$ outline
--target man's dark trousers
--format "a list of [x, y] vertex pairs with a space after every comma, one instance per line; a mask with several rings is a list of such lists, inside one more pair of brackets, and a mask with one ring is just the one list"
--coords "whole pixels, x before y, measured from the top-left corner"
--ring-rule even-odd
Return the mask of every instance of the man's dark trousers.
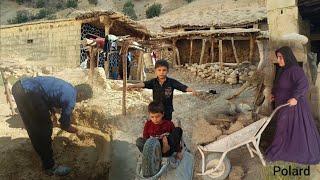
[[42, 163], [44, 169], [51, 169], [54, 165], [51, 134], [52, 136], [52, 122], [50, 116], [48, 104], [46, 102], [44, 96], [41, 92], [29, 92], [24, 89], [21, 84], [20, 80], [13, 85], [12, 90], [13, 95], [17, 105], [18, 109], [27, 131], [32, 144], [35, 150], [41, 159]]

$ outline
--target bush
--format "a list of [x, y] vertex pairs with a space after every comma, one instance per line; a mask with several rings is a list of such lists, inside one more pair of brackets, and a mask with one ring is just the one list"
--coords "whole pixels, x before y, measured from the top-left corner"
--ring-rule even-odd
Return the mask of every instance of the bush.
[[47, 17], [48, 20], [52, 20], [57, 19], [56, 15], [52, 14]]
[[124, 4], [122, 12], [126, 15], [130, 17], [131, 19], [136, 20], [137, 18], [137, 16], [134, 9], [134, 5], [131, 0], [128, 1]]
[[36, 3], [36, 8], [43, 8], [45, 5], [46, 1], [44, 0], [36, 0], [36, 1], [35, 5]]
[[152, 5], [146, 10], [146, 14], [147, 18], [152, 18], [156, 16], [158, 16], [162, 13], [161, 12], [162, 5], [158, 3], [156, 3]]
[[51, 14], [53, 13], [51, 9], [50, 9], [44, 8], [46, 9], [41, 9], [34, 17], [34, 19], [41, 19], [47, 17]]
[[21, 11], [17, 11], [17, 14], [15, 18], [8, 20], [8, 23], [13, 24], [28, 22], [30, 19], [31, 21], [31, 17], [32, 17], [29, 11], [25, 10], [19, 10]]
[[56, 2], [55, 7], [57, 10], [65, 9], [64, 8], [64, 2], [60, 0]]
[[92, 4], [97, 5], [98, 1], [99, 0], [88, 0], [89, 4]]
[[193, 1], [194, 0], [185, 0], [189, 3]]
[[76, 0], [67, 0], [66, 7], [69, 8], [76, 8], [78, 5], [78, 1]]
[[16, 0], [16, 4], [17, 3], [20, 5], [24, 3], [24, 0]]

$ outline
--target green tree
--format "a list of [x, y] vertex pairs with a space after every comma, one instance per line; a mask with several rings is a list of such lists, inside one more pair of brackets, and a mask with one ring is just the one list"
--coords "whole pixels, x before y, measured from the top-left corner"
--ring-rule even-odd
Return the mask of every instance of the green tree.
[[31, 20], [31, 15], [29, 11], [25, 10], [19, 10], [21, 11], [17, 11], [17, 14], [15, 18], [8, 20], [8, 23], [13, 24], [22, 23], [29, 22], [27, 21]]
[[47, 17], [54, 12], [50, 9], [44, 8], [45, 9], [41, 9], [34, 17], [34, 19], [41, 19]]
[[24, 3], [24, 0], [16, 0], [16, 4], [17, 3], [20, 5]]
[[134, 5], [131, 0], [128, 1], [124, 4], [122, 12], [126, 15], [130, 17], [131, 19], [136, 20], [137, 18], [137, 16], [134, 9]]
[[44, 0], [36, 0], [35, 5], [36, 3], [36, 8], [41, 8], [45, 6], [46, 1]]
[[89, 4], [92, 4], [97, 5], [98, 1], [99, 0], [88, 0]]
[[76, 8], [78, 5], [78, 1], [76, 0], [67, 0], [66, 7], [69, 8]]
[[162, 5], [158, 3], [156, 3], [154, 4], [147, 8], [149, 9], [146, 10], [146, 14], [147, 18], [152, 18], [160, 15], [161, 13], [161, 11]]

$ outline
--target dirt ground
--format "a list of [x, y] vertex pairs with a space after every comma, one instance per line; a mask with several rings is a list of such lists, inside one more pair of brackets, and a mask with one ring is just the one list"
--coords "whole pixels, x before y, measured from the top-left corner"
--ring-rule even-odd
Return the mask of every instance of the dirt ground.
[[[122, 81], [115, 81], [96, 78], [94, 91], [94, 96], [91, 100], [77, 104], [74, 111], [73, 120], [81, 130], [78, 136], [54, 129], [53, 142], [54, 156], [57, 164], [65, 164], [73, 168], [72, 174], [64, 179], [134, 179], [135, 175], [136, 164], [139, 153], [135, 145], [136, 138], [142, 135], [143, 124], [147, 118], [147, 106], [151, 99], [151, 90], [131, 91], [127, 93], [128, 115], [124, 117], [121, 113]], [[203, 116], [211, 116], [228, 111], [230, 107], [225, 98], [240, 85], [226, 85], [210, 84], [193, 77], [183, 70], [171, 70], [170, 76], [177, 79], [195, 89], [205, 91], [216, 90], [218, 94], [213, 96], [192, 96], [191, 94], [174, 91], [174, 105], [173, 122], [180, 120], [184, 131], [184, 139], [196, 158], [194, 174], [199, 171], [199, 155], [196, 151], [193, 133], [203, 130], [194, 128]], [[3, 86], [0, 85], [0, 154], [0, 179], [60, 179], [56, 177], [48, 177], [41, 170], [41, 165], [38, 157], [34, 151], [19, 116], [10, 117], [10, 112], [3, 95]], [[251, 180], [272, 178], [272, 164], [263, 167], [258, 157], [251, 158], [246, 148], [239, 148], [228, 153], [232, 166], [244, 170], [242, 179]], [[88, 80], [87, 73], [77, 69], [66, 69], [62, 72], [53, 73], [54, 75], [75, 84]], [[248, 91], [240, 95], [234, 102], [251, 104], [253, 91]], [[311, 166], [312, 179], [318, 179], [320, 172], [319, 166]], [[194, 179], [202, 179], [195, 175]]]

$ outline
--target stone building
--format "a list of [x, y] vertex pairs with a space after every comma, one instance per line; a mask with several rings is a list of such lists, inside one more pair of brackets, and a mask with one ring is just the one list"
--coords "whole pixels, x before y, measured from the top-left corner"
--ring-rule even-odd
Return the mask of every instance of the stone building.
[[96, 12], [89, 12], [79, 13], [70, 18], [66, 19], [52, 20], [19, 24], [1, 26], [0, 31], [0, 58], [3, 59], [7, 57], [20, 57], [24, 59], [32, 65], [64, 67], [75, 67], [80, 65], [80, 58], [83, 54], [83, 48], [81, 45], [81, 40], [86, 37], [94, 35], [102, 37], [109, 33], [118, 36], [122, 36], [129, 35], [138, 39], [148, 38], [149, 36], [147, 29], [135, 21], [131, 20], [121, 13], [105, 11], [104, 12], [98, 11]]
[[[138, 21], [144, 25], [151, 31], [156, 34], [156, 38], [150, 38], [154, 41], [165, 51], [168, 49], [172, 51], [173, 57], [179, 60], [177, 64], [194, 63], [202, 63], [222, 61], [229, 63], [233, 63], [247, 61], [259, 61], [259, 53], [255, 39], [268, 39], [267, 33], [268, 29], [267, 20], [267, 12], [265, 6], [258, 4], [253, 6], [249, 5], [238, 7], [237, 5], [229, 4], [231, 1], [221, 3], [221, 6], [227, 7], [220, 9], [220, 4], [215, 4], [206, 0], [206, 2], [195, 2], [158, 17], [151, 19]], [[222, 51], [218, 49], [221, 47]]]

